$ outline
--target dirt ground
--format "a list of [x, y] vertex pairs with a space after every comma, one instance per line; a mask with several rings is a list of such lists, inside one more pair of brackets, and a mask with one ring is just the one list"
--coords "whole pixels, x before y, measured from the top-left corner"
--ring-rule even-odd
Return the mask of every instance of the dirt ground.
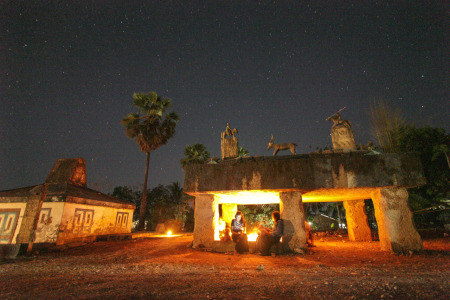
[[59, 252], [40, 253], [31, 257], [21, 257], [0, 263], [0, 298], [45, 299], [79, 298], [83, 299], [94, 298], [225, 299], [383, 299], [450, 299], [450, 293], [450, 241], [449, 237], [424, 240], [424, 254], [398, 255], [380, 251], [378, 242], [350, 242], [344, 237], [329, 237], [316, 240], [315, 247], [309, 248], [307, 255], [286, 255], [265, 257], [252, 254], [236, 255], [213, 253], [187, 247], [193, 236], [178, 237], [121, 241], [100, 242]]

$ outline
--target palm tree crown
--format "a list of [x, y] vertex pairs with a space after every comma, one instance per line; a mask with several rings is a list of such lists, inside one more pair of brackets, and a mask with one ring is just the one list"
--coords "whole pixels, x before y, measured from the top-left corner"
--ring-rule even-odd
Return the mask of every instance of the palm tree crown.
[[206, 149], [206, 147], [202, 144], [198, 143], [193, 145], [188, 145], [185, 147], [184, 154], [185, 156], [180, 162], [182, 166], [183, 167], [190, 163], [203, 163], [209, 160], [210, 154]]
[[120, 122], [126, 127], [126, 135], [136, 141], [141, 151], [147, 153], [158, 148], [162, 145], [166, 144], [169, 139], [174, 136], [176, 124], [179, 119], [178, 115], [173, 112], [166, 114], [164, 120], [163, 117], [165, 112], [171, 105], [171, 99], [159, 97], [154, 91], [147, 94], [141, 93], [135, 93], [133, 96], [133, 105], [139, 109], [138, 113], [131, 113]]

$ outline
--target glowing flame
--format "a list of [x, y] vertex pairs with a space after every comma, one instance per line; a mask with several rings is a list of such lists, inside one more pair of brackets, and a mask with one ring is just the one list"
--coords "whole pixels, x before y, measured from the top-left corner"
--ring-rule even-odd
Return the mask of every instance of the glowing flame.
[[261, 191], [255, 190], [257, 191], [246, 191], [223, 193], [218, 193], [214, 194], [215, 198], [221, 203], [246, 204], [269, 204], [280, 203], [279, 192]]
[[252, 233], [247, 235], [248, 239], [248, 241], [256, 241], [257, 237], [258, 237], [258, 233], [256, 231]]
[[171, 236], [172, 235], [172, 231], [169, 230], [167, 233], [167, 236]]
[[220, 218], [219, 221], [219, 231], [224, 231], [226, 227], [226, 222], [224, 221]]

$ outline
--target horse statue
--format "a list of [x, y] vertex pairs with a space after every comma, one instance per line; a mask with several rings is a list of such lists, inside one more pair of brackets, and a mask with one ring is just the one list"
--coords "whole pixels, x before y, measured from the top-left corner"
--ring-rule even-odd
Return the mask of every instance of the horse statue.
[[238, 132], [238, 130], [236, 128], [232, 129], [231, 130], [230, 125], [231, 124], [227, 123], [227, 126], [224, 132], [221, 133], [221, 137], [222, 139], [228, 136], [230, 136], [234, 138], [235, 138], [235, 134], [239, 133]]

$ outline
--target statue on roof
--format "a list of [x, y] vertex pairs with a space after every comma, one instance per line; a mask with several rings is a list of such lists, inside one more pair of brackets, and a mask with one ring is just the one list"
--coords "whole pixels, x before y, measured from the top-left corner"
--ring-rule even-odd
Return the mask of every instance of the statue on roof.
[[225, 131], [221, 132], [221, 158], [224, 159], [234, 158], [238, 157], [238, 140], [235, 135], [239, 132], [236, 128], [232, 129], [231, 128], [229, 123], [227, 123], [227, 127], [226, 127]]
[[231, 128], [229, 123], [227, 123], [227, 126], [224, 132], [222, 132], [222, 138], [224, 138], [228, 136], [235, 138], [235, 134], [239, 133], [238, 132], [238, 130], [236, 128], [232, 129]]
[[351, 124], [349, 120], [344, 120], [339, 113], [346, 108], [344, 107], [334, 114], [326, 119], [328, 121], [332, 121], [333, 123], [331, 130], [332, 144], [333, 142], [333, 149], [337, 150], [338, 149], [342, 149], [355, 150], [357, 149], [355, 141], [353, 132], [351, 128]]

